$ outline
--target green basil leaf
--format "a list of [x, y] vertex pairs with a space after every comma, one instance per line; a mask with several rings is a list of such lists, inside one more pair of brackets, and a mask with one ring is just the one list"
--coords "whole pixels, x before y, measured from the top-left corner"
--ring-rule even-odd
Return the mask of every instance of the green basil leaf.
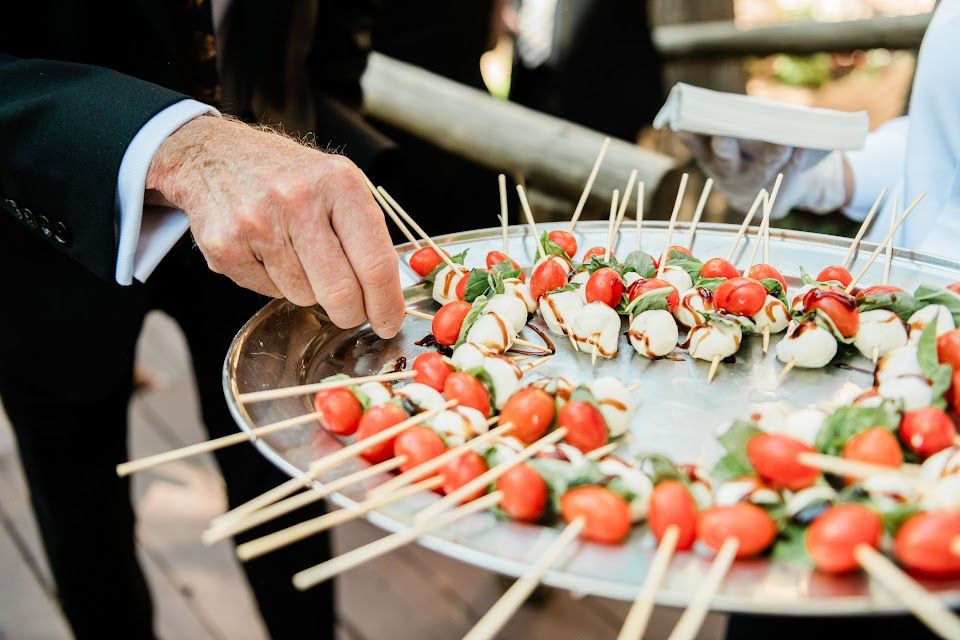
[[548, 255], [560, 255], [567, 259], [569, 259], [565, 251], [558, 245], [549, 239], [549, 232], [544, 231], [540, 237], [540, 244], [538, 247], [538, 254], [540, 247]]
[[574, 402], [586, 402], [593, 405], [599, 409], [601, 407], [587, 385], [579, 385], [570, 393], [569, 401]]
[[921, 506], [915, 503], [898, 503], [889, 508], [881, 510], [880, 514], [884, 528], [890, 536], [895, 536], [897, 532], [904, 523], [912, 517], [922, 511]]
[[960, 296], [948, 289], [929, 285], [922, 285], [915, 291], [914, 296], [920, 307], [932, 304], [939, 304], [947, 307], [953, 315], [955, 324], [960, 325]]
[[547, 486], [553, 512], [560, 513], [560, 500], [567, 490], [576, 486], [600, 484], [604, 478], [596, 462], [589, 462], [576, 466], [566, 461], [550, 458], [533, 458], [526, 463], [541, 475]]
[[669, 310], [668, 296], [676, 290], [672, 287], [663, 287], [645, 292], [627, 304], [623, 309], [622, 313], [633, 317], [649, 310]]
[[465, 372], [477, 378], [484, 386], [487, 390], [490, 397], [491, 406], [496, 406], [495, 390], [492, 378], [483, 366], [470, 369]]
[[606, 483], [605, 487], [616, 494], [623, 498], [628, 504], [636, 498], [637, 496], [620, 476], [614, 476]]
[[895, 435], [900, 422], [899, 415], [888, 410], [885, 406], [873, 407], [850, 406], [841, 406], [827, 417], [816, 438], [816, 447], [819, 451], [831, 455], [840, 455], [844, 447], [850, 438], [873, 427], [882, 427]]
[[825, 281], [820, 281], [816, 280], [811, 276], [809, 274], [801, 264], [800, 268], [802, 284], [807, 285], [812, 285], [820, 287], [827, 286], [834, 286], [844, 288], [845, 286], [840, 282], [835, 280]]
[[523, 270], [519, 268], [514, 268], [510, 261], [504, 260], [493, 265], [492, 270], [497, 275], [503, 280], [517, 278], [520, 276]]
[[715, 466], [711, 472], [711, 476], [715, 482], [720, 483], [746, 476], [751, 476], [755, 473], [747, 455], [747, 446], [750, 440], [762, 432], [757, 424], [752, 421], [738, 420], [731, 425], [726, 431], [717, 438], [727, 453]]
[[701, 288], [709, 291], [714, 292], [718, 286], [727, 280], [727, 278], [719, 277], [713, 278], [702, 278], [695, 282], [694, 288]]
[[580, 288], [581, 284], [577, 283], [570, 282], [565, 285], [556, 289], [546, 292], [546, 294], [555, 294], [565, 292], [575, 291]]
[[944, 395], [951, 385], [952, 381], [952, 368], [947, 364], [940, 364], [937, 349], [937, 321], [936, 317], [924, 326], [918, 346], [918, 360], [923, 373], [931, 383], [932, 405], [942, 408], [946, 406]]
[[808, 528], [794, 523], [789, 523], [780, 529], [778, 536], [771, 547], [770, 556], [773, 561], [797, 563], [813, 566], [813, 562], [806, 549], [806, 533]]
[[654, 485], [666, 480], [673, 480], [678, 481], [689, 487], [689, 477], [684, 473], [675, 465], [671, 459], [661, 454], [653, 453], [639, 453], [635, 458], [640, 466], [649, 466], [651, 473], [649, 474]]
[[723, 312], [709, 312], [705, 311], [700, 313], [709, 323], [718, 324], [722, 324], [731, 327], [739, 327], [742, 332], [753, 333], [757, 332], [756, 324], [748, 317], [731, 314]]
[[668, 257], [667, 266], [676, 266], [687, 272], [690, 277], [692, 282], [697, 282], [700, 278], [700, 273], [704, 264], [698, 259], [676, 250], [671, 250]]
[[858, 311], [861, 313], [872, 310], [880, 309], [892, 311], [902, 320], [906, 322], [913, 313], [917, 311], [920, 307], [916, 299], [908, 293], [904, 292], [893, 292], [888, 293], [869, 295], [863, 297], [857, 298]]
[[[438, 273], [443, 269], [448, 266], [445, 261], [441, 261], [424, 279], [428, 283], [433, 284]], [[457, 264], [465, 264], [465, 259], [469, 249], [466, 249], [460, 253], [450, 256], [450, 261]]]
[[490, 298], [495, 292], [490, 291], [488, 275], [485, 271], [480, 269], [473, 269], [467, 277], [468, 278], [463, 299], [467, 302], [472, 302], [481, 295]]
[[623, 272], [634, 272], [644, 278], [650, 278], [654, 277], [656, 273], [656, 269], [653, 258], [648, 254], [642, 251], [637, 250], [630, 253], [626, 256], [623, 265]]
[[787, 298], [786, 293], [781, 282], [774, 278], [764, 278], [759, 281], [767, 290], [768, 294], [779, 299], [789, 308], [789, 302]]
[[604, 267], [610, 267], [621, 273], [623, 266], [618, 263], [615, 257], [611, 254], [610, 259], [605, 261], [599, 256], [594, 256], [579, 266], [577, 271], [587, 271], [591, 274], [597, 270]]
[[457, 341], [453, 347], [458, 347], [466, 341], [466, 337], [472, 327], [481, 316], [488, 300], [485, 296], [481, 295], [474, 300], [470, 311], [465, 318], [460, 331]]

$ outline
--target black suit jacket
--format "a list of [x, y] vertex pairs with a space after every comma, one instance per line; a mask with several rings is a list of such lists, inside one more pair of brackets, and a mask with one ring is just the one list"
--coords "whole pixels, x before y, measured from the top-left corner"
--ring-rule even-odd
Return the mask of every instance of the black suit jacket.
[[[117, 250], [116, 179], [123, 154], [132, 138], [152, 116], [190, 95], [195, 86], [195, 23], [185, 24], [183, 5], [189, 4], [209, 12], [209, 0], [127, 0], [120, 2], [93, 2], [82, 0], [9, 2], [0, 7], [0, 207], [0, 252], [30, 233], [46, 239], [52, 249], [66, 254], [104, 279], [113, 281]], [[349, 111], [360, 104], [359, 77], [366, 63], [365, 36], [373, 22], [373, 4], [360, 0], [233, 0], [223, 57], [228, 57], [239, 101], [219, 106], [225, 111], [256, 120], [265, 111], [282, 111], [292, 96], [287, 89], [292, 78], [303, 73], [307, 95], [314, 99], [315, 131], [319, 142], [342, 148], [367, 170], [391, 145]], [[313, 28], [304, 28], [304, 15], [313, 18]]]

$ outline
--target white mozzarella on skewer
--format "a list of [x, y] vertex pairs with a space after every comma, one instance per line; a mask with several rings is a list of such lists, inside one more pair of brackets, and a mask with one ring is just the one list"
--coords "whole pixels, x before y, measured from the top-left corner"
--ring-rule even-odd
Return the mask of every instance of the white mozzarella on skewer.
[[668, 266], [664, 267], [662, 272], [658, 277], [672, 284], [677, 290], [680, 296], [693, 287], [693, 283], [691, 277], [685, 270], [677, 266]]
[[535, 263], [534, 270], [542, 264], [549, 261], [553, 261], [556, 262], [568, 273], [573, 270], [573, 265], [570, 259], [565, 255], [555, 254], [551, 254], [542, 258]]
[[876, 370], [876, 377], [878, 382], [905, 376], [923, 376], [923, 370], [919, 362], [917, 346], [908, 344], [890, 352], [879, 360]]
[[596, 345], [597, 354], [609, 359], [616, 355], [621, 324], [620, 318], [614, 309], [601, 302], [593, 302], [585, 305], [576, 313], [571, 322], [570, 327], [583, 352], [591, 353]]
[[481, 345], [470, 342], [465, 342], [454, 350], [451, 360], [457, 368], [464, 371], [483, 366], [485, 357], [495, 352]]
[[483, 365], [492, 383], [496, 410], [501, 409], [509, 398], [519, 389], [522, 372], [511, 360], [501, 356], [489, 356], [484, 359]]
[[916, 484], [895, 471], [891, 473], [883, 473], [867, 477], [862, 480], [861, 485], [881, 511], [889, 510], [905, 502], [915, 503], [921, 498], [921, 492]]
[[936, 331], [937, 337], [956, 328], [953, 317], [949, 309], [943, 305], [931, 304], [920, 309], [910, 316], [907, 323], [909, 330], [909, 342], [914, 345], [918, 344], [923, 331], [927, 324], [928, 324], [936, 319]]
[[630, 393], [619, 379], [611, 376], [604, 376], [595, 379], [589, 386], [589, 390], [596, 400], [607, 425], [610, 438], [616, 438], [628, 431], [630, 419], [635, 408], [635, 404]]
[[771, 334], [778, 333], [786, 329], [789, 324], [791, 318], [790, 313], [785, 304], [778, 298], [768, 294], [763, 306], [759, 312], [751, 318], [757, 330], [762, 331], [764, 327], [769, 327]]
[[838, 344], [831, 332], [808, 320], [801, 323], [792, 325], [788, 330], [786, 336], [777, 344], [776, 353], [778, 360], [784, 363], [794, 362], [795, 366], [805, 368], [820, 368], [826, 366], [836, 354], [838, 349]]
[[591, 275], [588, 271], [584, 270], [577, 272], [570, 280], [570, 284], [578, 284], [579, 286], [575, 291], [583, 304], [587, 304], [586, 295], [586, 285]]
[[718, 356], [722, 359], [734, 354], [738, 351], [742, 338], [741, 328], [737, 325], [719, 322], [701, 325], [691, 329], [688, 340], [689, 348], [689, 353], [692, 357], [703, 360], [711, 361]]
[[929, 406], [933, 400], [932, 390], [925, 377], [919, 376], [903, 376], [896, 378], [888, 378], [881, 381], [877, 388], [878, 395], [884, 399], [902, 402], [904, 411], [910, 411]]
[[811, 445], [815, 445], [818, 434], [827, 417], [826, 413], [820, 409], [806, 408], [792, 412], [785, 418], [777, 431], [787, 436]]
[[564, 327], [569, 328], [572, 320], [586, 303], [580, 298], [579, 290], [544, 294], [540, 299], [539, 308], [549, 331], [557, 335], [566, 335]]
[[527, 311], [525, 303], [517, 297], [505, 294], [496, 294], [490, 298], [483, 310], [484, 314], [495, 312], [509, 320], [515, 333], [519, 332], [526, 325], [527, 319]]
[[632, 522], [639, 522], [647, 518], [651, 496], [654, 488], [651, 479], [639, 469], [628, 465], [618, 459], [609, 457], [600, 461], [598, 465], [600, 472], [607, 476], [619, 478], [630, 492], [635, 496], [629, 503], [629, 508]]
[[785, 515], [791, 519], [806, 508], [818, 503], [832, 503], [838, 493], [828, 485], [815, 485], [791, 494], [786, 497], [784, 507]]
[[714, 311], [714, 306], [712, 300], [712, 294], [705, 289], [697, 288], [691, 288], [680, 296], [679, 303], [674, 311], [674, 316], [679, 323], [690, 328], [706, 324], [707, 321], [704, 312], [710, 312]]
[[448, 265], [442, 268], [437, 274], [433, 284], [432, 295], [433, 299], [442, 305], [458, 299], [456, 295], [456, 289], [461, 279], [467, 277], [466, 270], [463, 271], [461, 276]]
[[942, 476], [954, 474], [960, 472], [960, 448], [954, 446], [950, 446], [930, 456], [922, 463], [919, 474], [920, 478], [929, 482], [934, 482], [940, 479]]
[[370, 406], [377, 406], [382, 405], [389, 401], [393, 396], [392, 391], [387, 386], [380, 382], [367, 382], [358, 386], [358, 391], [365, 395], [370, 400]]
[[517, 438], [510, 436], [497, 438], [491, 445], [492, 452], [487, 455], [488, 463], [491, 468], [509, 460], [524, 449], [526, 445]]
[[939, 480], [929, 489], [925, 493], [921, 501], [921, 506], [927, 510], [950, 509], [960, 508], [960, 474], [954, 474], [943, 477]]
[[395, 390], [395, 394], [400, 397], [406, 398], [421, 409], [427, 411], [442, 409], [445, 403], [445, 398], [434, 388], [424, 384], [415, 382], [405, 384]]
[[879, 356], [883, 356], [907, 344], [907, 335], [904, 325], [897, 315], [890, 310], [880, 309], [876, 309], [859, 313], [859, 327], [853, 343], [861, 354], [868, 358], [873, 358], [875, 353]]
[[510, 278], [503, 281], [505, 294], [515, 296], [523, 302], [527, 310], [528, 314], [535, 312], [537, 307], [536, 303], [533, 298], [528, 284], [522, 281], [518, 278]]
[[467, 333], [466, 340], [488, 348], [498, 353], [503, 353], [511, 347], [516, 333], [513, 329], [512, 322], [495, 311], [481, 315]]
[[755, 504], [776, 504], [782, 500], [778, 492], [764, 486], [755, 478], [748, 477], [728, 481], [723, 483], [715, 489], [713, 494], [715, 506], [731, 506], [743, 502], [749, 502]]
[[679, 331], [674, 317], [667, 310], [648, 310], [639, 314], [631, 321], [628, 332], [630, 343], [639, 354], [650, 359], [664, 356], [672, 352], [678, 343]]
[[486, 420], [480, 412], [470, 407], [459, 406], [453, 409], [440, 412], [425, 424], [443, 437], [448, 446], [456, 446], [488, 430]]

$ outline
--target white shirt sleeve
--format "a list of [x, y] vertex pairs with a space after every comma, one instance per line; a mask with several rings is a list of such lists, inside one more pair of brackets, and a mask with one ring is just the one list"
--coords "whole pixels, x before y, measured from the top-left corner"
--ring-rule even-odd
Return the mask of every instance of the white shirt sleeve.
[[205, 114], [220, 115], [216, 109], [192, 99], [186, 99], [168, 107], [151, 118], [136, 134], [124, 153], [118, 173], [117, 188], [117, 201], [119, 209], [119, 239], [115, 278], [120, 285], [131, 285], [134, 277], [143, 283], [163, 258], [173, 247], [189, 226], [186, 213], [169, 207], [143, 206], [146, 177], [153, 156], [164, 140], [189, 120]]
[[[864, 219], [878, 194], [885, 187], [890, 195], [903, 180], [909, 122], [909, 117], [898, 117], [882, 124], [879, 128], [868, 135], [863, 149], [846, 152], [853, 179], [853, 193], [849, 204], [844, 211], [846, 216], [859, 222]], [[874, 222], [873, 227], [880, 227]]]

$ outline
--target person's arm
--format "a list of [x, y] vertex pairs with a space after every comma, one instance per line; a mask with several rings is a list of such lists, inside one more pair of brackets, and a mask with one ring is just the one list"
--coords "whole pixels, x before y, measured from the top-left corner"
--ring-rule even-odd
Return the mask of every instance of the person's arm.
[[855, 220], [863, 220], [882, 189], [887, 188], [889, 194], [903, 180], [905, 165], [907, 135], [909, 128], [909, 117], [899, 117], [886, 122], [868, 135], [864, 147], [858, 150], [845, 152], [845, 157], [849, 180], [846, 186], [849, 201], [844, 208], [844, 214]]

